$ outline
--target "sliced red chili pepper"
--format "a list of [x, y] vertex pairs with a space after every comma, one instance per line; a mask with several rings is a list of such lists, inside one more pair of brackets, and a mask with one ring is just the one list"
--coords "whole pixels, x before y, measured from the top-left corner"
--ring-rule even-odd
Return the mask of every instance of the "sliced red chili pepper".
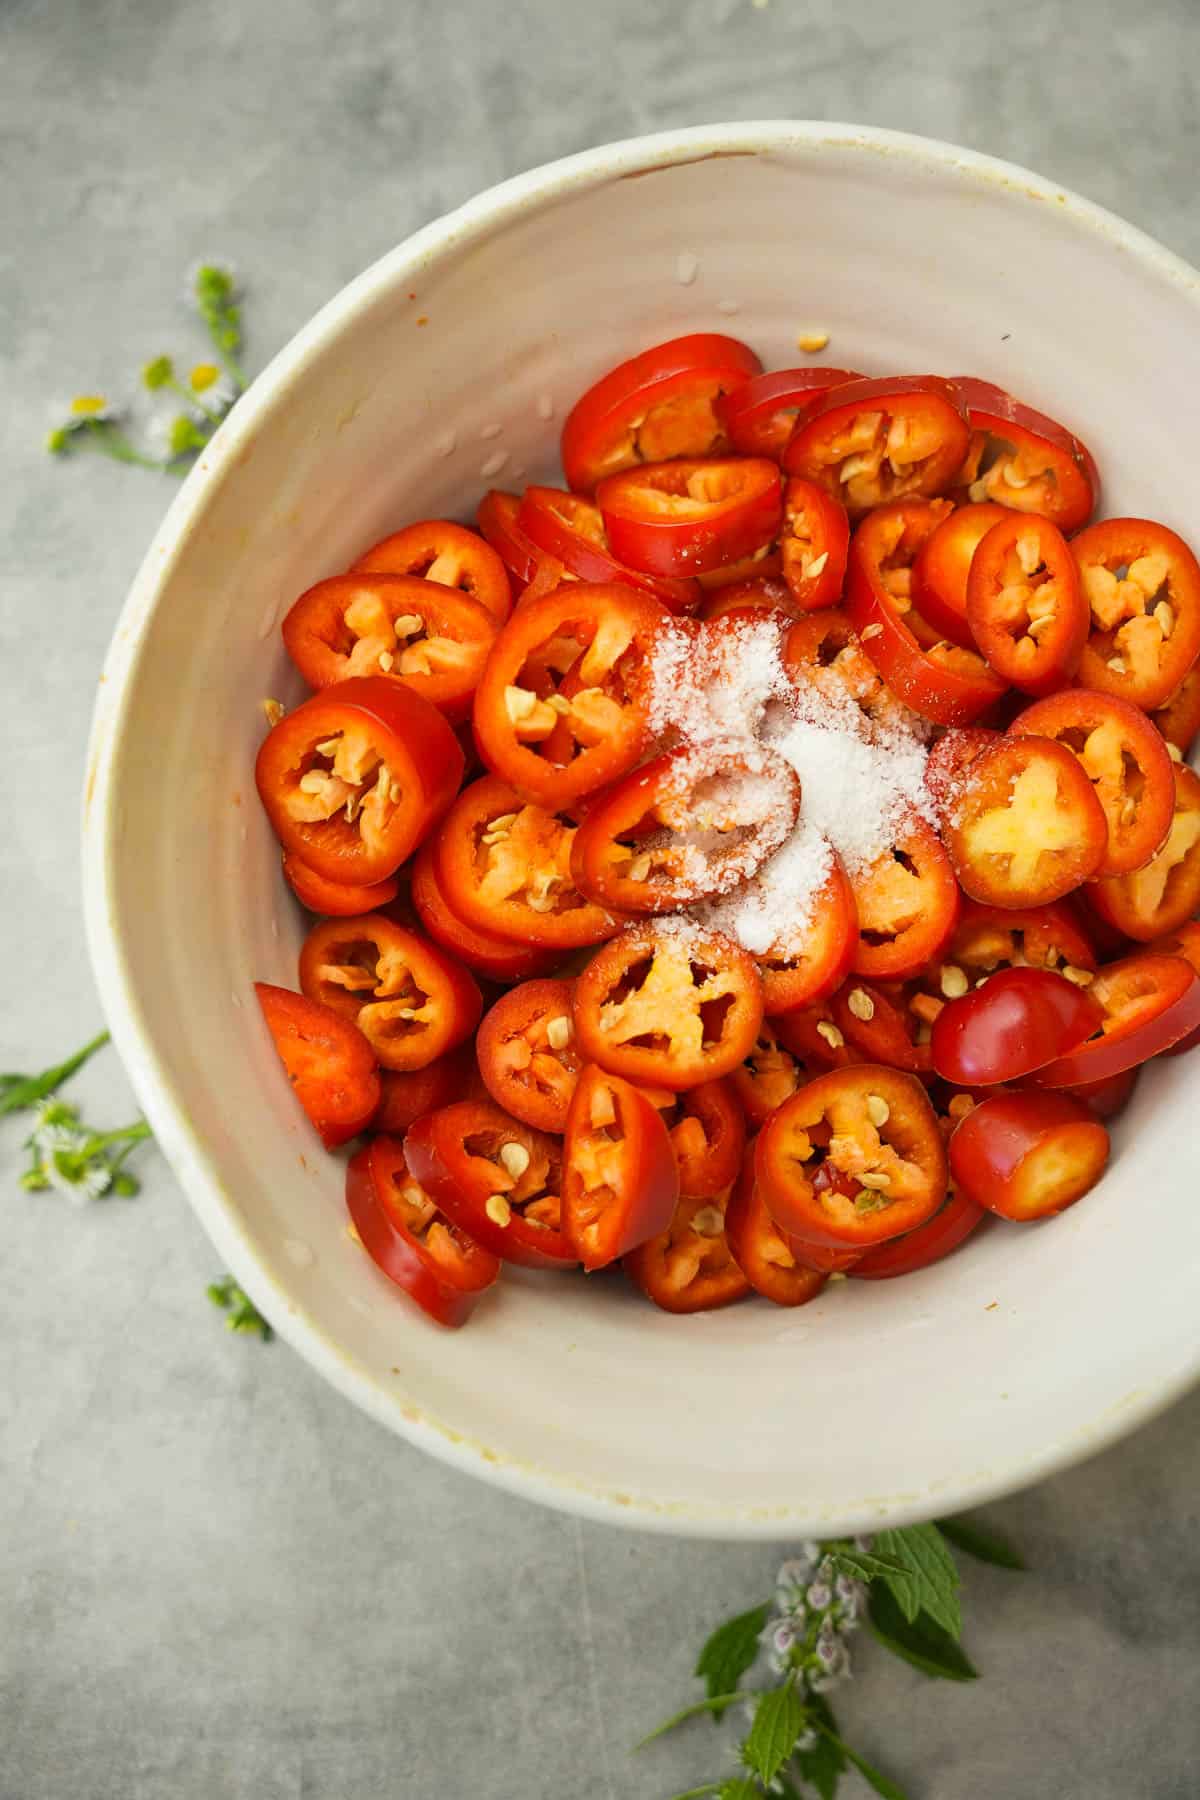
[[1002, 1217], [1023, 1222], [1057, 1214], [1076, 1202], [1097, 1183], [1110, 1154], [1108, 1133], [1083, 1102], [1067, 1094], [1025, 1091], [991, 1096], [964, 1116], [950, 1139], [948, 1154], [952, 1175], [962, 1195]]
[[1057, 900], [1094, 875], [1103, 860], [1108, 839], [1105, 814], [1080, 761], [1061, 744], [1046, 737], [1004, 737], [972, 763], [943, 822], [944, 844], [965, 893], [982, 904], [1028, 908]]
[[780, 542], [783, 572], [796, 607], [807, 613], [837, 604], [840, 598], [845, 576], [849, 544], [849, 518], [843, 505], [814, 483], [794, 476], [787, 483], [783, 495], [784, 517]]
[[1106, 818], [1108, 835], [1104, 857], [1094, 873], [1097, 880], [1144, 867], [1164, 843], [1171, 826], [1175, 792], [1171, 760], [1162, 739], [1144, 713], [1127, 701], [1081, 688], [1055, 694], [1022, 711], [1009, 727], [1010, 735], [1033, 734], [1059, 742], [1074, 753], [1091, 781]]
[[1194, 665], [1169, 701], [1163, 706], [1154, 710], [1150, 717], [1164, 739], [1186, 758], [1200, 729], [1200, 666]]
[[501, 936], [459, 917], [447, 900], [437, 871], [436, 844], [432, 838], [422, 845], [411, 867], [410, 898], [422, 925], [429, 937], [480, 975], [497, 982], [517, 982], [541, 974], [554, 965], [558, 953]]
[[576, 826], [559, 814], [525, 802], [515, 790], [495, 777], [486, 777], [465, 789], [446, 816], [433, 847], [433, 868], [448, 906], [471, 926], [494, 936], [508, 936], [520, 944], [545, 949], [568, 950], [597, 943], [613, 934], [617, 926], [607, 913], [576, 890], [569, 869]]
[[476, 1052], [482, 1077], [496, 1103], [515, 1117], [540, 1130], [560, 1134], [565, 1128], [568, 1107], [583, 1063], [575, 1044], [572, 1011], [573, 981], [561, 979], [542, 979], [523, 982], [501, 997], [484, 1018], [477, 1035]]
[[779, 576], [764, 575], [738, 581], [718, 588], [702, 605], [698, 616], [703, 623], [713, 622], [727, 616], [755, 617], [767, 612], [775, 612], [786, 618], [795, 616], [795, 605], [788, 584]]
[[912, 709], [933, 722], [950, 725], [968, 725], [1003, 695], [1006, 686], [974, 651], [940, 641], [924, 649], [916, 636], [918, 617], [911, 604], [912, 566], [921, 548], [946, 515], [944, 504], [907, 502], [877, 509], [861, 524], [851, 540], [844, 604], [865, 652], [894, 693]]
[[911, 598], [922, 615], [935, 630], [964, 649], [973, 650], [977, 647], [967, 619], [967, 586], [970, 567], [977, 546], [992, 526], [1011, 516], [1006, 508], [990, 503], [961, 505], [939, 523], [924, 541], [912, 565]]
[[296, 1096], [327, 1149], [334, 1149], [365, 1128], [379, 1104], [380, 1088], [375, 1056], [365, 1037], [353, 1024], [319, 1002], [270, 984], [255, 982], [255, 992], [275, 1046]]
[[681, 1199], [715, 1197], [731, 1186], [741, 1166], [746, 1138], [745, 1116], [729, 1079], [705, 1082], [678, 1096], [678, 1115], [669, 1126], [669, 1134], [678, 1165]]
[[925, 1223], [863, 1255], [850, 1271], [855, 1279], [880, 1280], [906, 1275], [941, 1260], [955, 1250], [973, 1233], [986, 1217], [985, 1209], [960, 1191], [952, 1189], [942, 1207]]
[[765, 1011], [770, 1015], [785, 1014], [831, 995], [851, 967], [859, 947], [859, 925], [854, 891], [839, 860], [832, 852], [829, 872], [822, 886], [814, 893], [808, 922], [801, 931], [792, 930], [776, 938], [766, 951], [755, 954], [763, 985]]
[[642, 462], [657, 462], [671, 457], [712, 455], [724, 451], [729, 445], [715, 406], [720, 396], [735, 390], [761, 371], [760, 359], [744, 344], [721, 334], [690, 334], [650, 348], [613, 368], [580, 397], [564, 422], [561, 445], [562, 462], [570, 487], [589, 492], [602, 477]]
[[1002, 741], [1003, 732], [976, 726], [946, 729], [928, 751], [925, 772], [925, 785], [940, 814], [944, 815], [956, 805], [968, 772], [974, 763], [986, 752]]
[[658, 571], [642, 569], [617, 548], [599, 506], [585, 496], [549, 487], [534, 486], [526, 489], [518, 516], [521, 528], [556, 568], [560, 568], [576, 579], [596, 584], [625, 586], [648, 594], [674, 613], [687, 613], [698, 605], [701, 593], [692, 571]]
[[563, 1147], [564, 1178], [563, 1213], [564, 1231], [586, 1271], [600, 1268], [669, 1230], [679, 1197], [679, 1176], [666, 1125], [650, 1100], [629, 1082], [590, 1063], [583, 1069], [570, 1105]]
[[740, 1064], [729, 1073], [728, 1079], [751, 1129], [756, 1129], [775, 1108], [794, 1093], [805, 1077], [799, 1058], [779, 1042], [771, 1020], [764, 1020], [754, 1043]]
[[[1119, 1114], [1127, 1103], [1138, 1080], [1140, 1071], [1135, 1067], [1120, 1072], [1104, 1080], [1083, 1084], [1063, 1090], [1083, 1102], [1097, 1119], [1106, 1120]], [[1164, 1053], [1172, 1056], [1185, 1047], [1187, 1040]]]
[[764, 545], [748, 555], [699, 573], [696, 578], [706, 600], [702, 604], [702, 611], [708, 597], [728, 587], [765, 579], [782, 583], [782, 560], [778, 543]]
[[476, 522], [480, 533], [501, 558], [513, 582], [519, 589], [527, 587], [534, 578], [544, 554], [517, 522], [521, 496], [492, 488], [484, 496], [477, 509]]
[[400, 1070], [419, 1069], [457, 1047], [476, 1029], [482, 1009], [481, 993], [467, 970], [440, 948], [380, 913], [347, 920], [329, 919], [318, 924], [309, 932], [301, 951], [299, 974], [303, 992], [358, 1025], [382, 1067]]
[[420, 1069], [401, 1071], [387, 1069], [380, 1071], [381, 1099], [370, 1124], [373, 1131], [401, 1137], [417, 1119], [463, 1098], [483, 1098], [487, 1094], [477, 1070], [473, 1045], [465, 1043]]
[[720, 1193], [705, 1197], [681, 1197], [668, 1230], [625, 1255], [622, 1266], [634, 1285], [663, 1310], [677, 1314], [692, 1313], [724, 1306], [743, 1299], [752, 1289], [732, 1255], [725, 1237], [724, 1220], [727, 1194]]
[[408, 1173], [401, 1143], [382, 1135], [363, 1147], [349, 1163], [346, 1180], [346, 1205], [361, 1242], [377, 1267], [438, 1323], [449, 1328], [463, 1326], [483, 1292], [493, 1285], [500, 1273], [500, 1261], [448, 1220]]
[[1077, 670], [1089, 630], [1090, 616], [1070, 547], [1054, 523], [1035, 515], [1011, 514], [991, 527], [977, 546], [970, 567], [967, 589], [967, 622], [979, 649], [996, 675], [1029, 694], [1042, 697], [1065, 684]]
[[1097, 959], [1094, 947], [1074, 915], [1062, 902], [1025, 910], [991, 907], [969, 900], [964, 904], [948, 953], [949, 964], [963, 968], [973, 978], [994, 973], [1000, 967], [1027, 967], [1056, 969], [1081, 986], [1088, 985], [1085, 977], [1097, 969]]
[[880, 979], [902, 979], [917, 972], [940, 951], [952, 934], [957, 919], [959, 894], [951, 863], [935, 831], [915, 813], [896, 832], [894, 848], [850, 875], [858, 913], [859, 941], [853, 966], [857, 974]]
[[309, 686], [320, 690], [352, 676], [378, 675], [403, 683], [455, 720], [465, 717], [496, 632], [496, 619], [479, 603], [435, 581], [389, 574], [350, 574], [320, 582], [297, 599], [282, 623], [284, 646]]
[[570, 866], [578, 889], [606, 909], [635, 915], [671, 912], [700, 899], [727, 893], [754, 875], [791, 834], [800, 810], [800, 783], [794, 770], [783, 758], [764, 748], [719, 741], [672, 750], [652, 760], [605, 792], [589, 810], [575, 838]]
[[1102, 967], [1088, 991], [1105, 1013], [1100, 1035], [1036, 1072], [1036, 1085], [1055, 1088], [1092, 1084], [1136, 1066], [1189, 1037], [1200, 1025], [1200, 981], [1190, 963], [1181, 957], [1143, 952]]
[[512, 610], [512, 591], [505, 566], [497, 552], [475, 532], [452, 521], [428, 520], [414, 523], [380, 541], [355, 562], [352, 573], [364, 571], [416, 576], [461, 591], [479, 604], [501, 625]]
[[[860, 1051], [848, 1042], [833, 1018], [832, 997], [775, 1017], [770, 1022], [781, 1045], [797, 1059], [800, 1065], [810, 1065], [814, 1071], [823, 1072], [862, 1063], [865, 1059]], [[801, 1078], [808, 1079], [805, 1070], [801, 1066]]]
[[729, 937], [697, 927], [683, 917], [653, 926], [629, 926], [597, 953], [576, 981], [575, 1022], [581, 1051], [603, 1067], [645, 1085], [681, 1090], [732, 1072], [748, 1055], [761, 1027], [763, 1012], [762, 986], [752, 958]]
[[1173, 764], [1174, 809], [1166, 841], [1148, 863], [1134, 872], [1095, 882], [1089, 890], [1090, 904], [1125, 936], [1139, 942], [1148, 942], [1180, 928], [1200, 909], [1200, 778], [1188, 765]]
[[413, 1175], [451, 1221], [499, 1259], [532, 1268], [564, 1268], [578, 1260], [563, 1230], [562, 1155], [558, 1142], [485, 1100], [458, 1102], [416, 1120], [404, 1137], [404, 1154]]
[[799, 418], [783, 455], [784, 471], [812, 481], [843, 502], [852, 519], [887, 502], [938, 495], [948, 490], [967, 452], [968, 433], [964, 404], [954, 384], [934, 375], [857, 380], [831, 389], [817, 405]]
[[1081, 440], [1055, 420], [1027, 406], [994, 384], [972, 377], [958, 377], [955, 383], [966, 402], [971, 435], [967, 457], [957, 479], [972, 502], [994, 501], [1019, 512], [1038, 514], [1051, 520], [1064, 533], [1075, 531], [1086, 522], [1098, 503], [1100, 484], [1095, 461]]
[[[648, 656], [669, 615], [649, 597], [618, 586], [594, 586], [577, 581], [535, 601], [525, 601], [494, 643], [475, 697], [475, 730], [481, 753], [488, 766], [530, 799], [554, 807], [568, 804], [624, 774], [640, 758], [648, 737], [644, 690]], [[567, 698], [548, 659], [557, 644], [566, 658], [564, 672], [577, 666], [584, 685]], [[563, 720], [569, 730], [572, 759], [560, 763], [538, 753]]]
[[826, 1275], [798, 1261], [792, 1241], [771, 1219], [755, 1181], [753, 1149], [746, 1156], [743, 1168], [725, 1209], [725, 1236], [734, 1258], [755, 1291], [779, 1306], [798, 1306], [814, 1299], [826, 1285]]
[[727, 458], [723, 459], [683, 459], [635, 467], [603, 479], [595, 493], [613, 553], [632, 568], [676, 579], [714, 569], [752, 554], [777, 538], [784, 513], [778, 465], [765, 458]]
[[871, 724], [887, 724], [897, 711], [897, 702], [866, 653], [847, 614], [840, 608], [828, 607], [798, 619], [788, 630], [781, 653], [785, 668], [801, 690], [812, 685], [836, 706], [848, 695]]
[[1071, 547], [1090, 609], [1092, 628], [1079, 664], [1079, 684], [1125, 699], [1149, 712], [1169, 702], [1200, 654], [1200, 565], [1185, 541], [1164, 525], [1140, 519], [1109, 519], [1088, 528], [1072, 540]]
[[733, 449], [743, 455], [781, 459], [798, 418], [806, 415], [825, 398], [828, 389], [864, 379], [858, 372], [821, 365], [768, 372], [754, 376], [718, 399], [715, 409], [724, 426]]
[[933, 1215], [946, 1196], [947, 1177], [945, 1154], [936, 1117], [923, 1087], [915, 1077], [880, 1065], [863, 1064], [826, 1073], [804, 1086], [767, 1120], [756, 1142], [755, 1173], [767, 1210], [779, 1226], [808, 1244], [863, 1250], [914, 1228]]
[[435, 707], [403, 685], [379, 676], [345, 681], [322, 691], [279, 720], [259, 748], [255, 776], [260, 798], [282, 846], [324, 878], [345, 885], [368, 885], [388, 878], [425, 837], [457, 791], [465, 762], [450, 726]]
[[944, 1006], [933, 1025], [931, 1043], [933, 1067], [943, 1079], [963, 1088], [1015, 1081], [1074, 1050], [1100, 1029], [1105, 1013], [1089, 992], [1049, 969], [1011, 968], [992, 975], [980, 986]]
[[[930, 1029], [943, 1003], [926, 993], [922, 984], [869, 984], [860, 977], [849, 977], [831, 998], [832, 1020], [847, 1041], [870, 1063], [878, 1063], [912, 1073], [924, 1074], [931, 1070]], [[927, 1010], [921, 1005], [922, 1000], [933, 1002]]]
[[373, 884], [353, 886], [331, 881], [320, 875], [295, 855], [285, 851], [282, 858], [284, 876], [296, 897], [310, 912], [329, 917], [347, 917], [377, 910], [394, 900], [399, 890], [399, 882], [394, 876]]
[[1189, 920], [1149, 945], [1149, 950], [1155, 953], [1183, 957], [1200, 975], [1200, 921]]

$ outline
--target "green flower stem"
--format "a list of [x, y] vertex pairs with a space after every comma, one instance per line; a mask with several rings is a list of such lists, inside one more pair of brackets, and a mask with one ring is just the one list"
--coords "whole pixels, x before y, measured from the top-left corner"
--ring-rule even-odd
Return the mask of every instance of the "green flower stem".
[[99, 1050], [110, 1042], [108, 1031], [102, 1031], [77, 1053], [62, 1063], [31, 1077], [15, 1074], [0, 1075], [0, 1115], [33, 1107], [52, 1093], [75, 1073]]
[[224, 414], [208, 405], [197, 392], [171, 377], [163, 385], [181, 397], [188, 405], [196, 408], [216, 427], [222, 422]]
[[758, 1697], [754, 1691], [745, 1690], [703, 1699], [684, 1708], [662, 1723], [634, 1746], [635, 1753], [691, 1718], [707, 1713], [719, 1716], [732, 1705], [741, 1701], [751, 1701]]

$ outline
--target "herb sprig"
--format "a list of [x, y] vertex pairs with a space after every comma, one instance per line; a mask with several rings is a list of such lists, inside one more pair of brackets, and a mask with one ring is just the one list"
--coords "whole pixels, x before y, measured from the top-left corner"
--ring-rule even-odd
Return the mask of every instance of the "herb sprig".
[[209, 1284], [206, 1290], [209, 1300], [226, 1314], [225, 1325], [230, 1331], [241, 1334], [257, 1333], [264, 1342], [270, 1342], [274, 1335], [273, 1328], [231, 1276], [227, 1275], [220, 1280]]
[[[779, 1569], [773, 1600], [727, 1619], [702, 1646], [694, 1674], [706, 1684], [706, 1697], [679, 1711], [649, 1734], [639, 1749], [696, 1715], [710, 1714], [715, 1722], [734, 1706], [744, 1708], [749, 1728], [737, 1747], [738, 1771], [673, 1796], [678, 1800], [760, 1800], [765, 1795], [785, 1800], [834, 1800], [842, 1775], [852, 1766], [882, 1800], [908, 1800], [901, 1787], [844, 1740], [827, 1694], [850, 1675], [849, 1637], [865, 1622], [878, 1642], [930, 1677], [962, 1681], [978, 1678], [961, 1645], [960, 1575], [950, 1545], [1001, 1568], [1021, 1569], [1023, 1562], [1009, 1543], [963, 1519], [938, 1523], [884, 1530], [869, 1538], [811, 1541]], [[774, 1681], [753, 1680], [753, 1671], [762, 1665]]]

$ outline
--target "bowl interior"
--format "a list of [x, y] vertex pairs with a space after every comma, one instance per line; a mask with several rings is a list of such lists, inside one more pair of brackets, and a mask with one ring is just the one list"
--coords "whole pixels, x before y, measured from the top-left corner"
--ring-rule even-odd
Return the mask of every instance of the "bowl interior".
[[[821, 129], [741, 127], [599, 152], [499, 190], [406, 246], [348, 290], [269, 370], [195, 474], [152, 552], [119, 630], [98, 719], [88, 790], [89, 926], [107, 1006], [146, 1108], [191, 1196], [230, 1263], [305, 1355], [394, 1429], [541, 1498], [668, 1529], [767, 1534], [937, 1511], [1019, 1483], [1101, 1443], [1175, 1391], [1196, 1366], [1194, 1279], [1200, 1237], [1185, 1058], [1151, 1072], [1118, 1130], [1112, 1171], [1084, 1205], [1041, 1228], [991, 1227], [949, 1262], [900, 1283], [834, 1285], [817, 1304], [791, 1314], [761, 1302], [684, 1320], [663, 1316], [613, 1278], [507, 1277], [462, 1334], [441, 1333], [398, 1296], [347, 1235], [340, 1162], [324, 1157], [289, 1094], [252, 998], [255, 977], [293, 985], [303, 917], [286, 892], [251, 779], [265, 696], [300, 697], [275, 628], [297, 593], [403, 522], [435, 514], [468, 517], [485, 487], [554, 477], [557, 424], [579, 390], [619, 357], [685, 330], [726, 330], [750, 340], [770, 367], [796, 362], [799, 331], [829, 331], [825, 360], [870, 371], [977, 372], [1073, 424], [1099, 457], [1107, 512], [1146, 512], [1189, 534], [1200, 465], [1200, 389], [1178, 379], [1195, 352], [1196, 280], [1127, 229], [1018, 172], [914, 141]], [[1139, 1249], [1166, 1243], [1151, 1280], [1139, 1279]]]

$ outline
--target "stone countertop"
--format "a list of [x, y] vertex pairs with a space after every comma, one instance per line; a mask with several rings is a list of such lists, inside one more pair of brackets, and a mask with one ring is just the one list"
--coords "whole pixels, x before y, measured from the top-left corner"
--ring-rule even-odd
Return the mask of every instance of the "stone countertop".
[[[343, 282], [416, 226], [497, 179], [551, 157], [637, 131], [723, 118], [828, 116], [921, 131], [1025, 162], [1104, 203], [1200, 261], [1200, 115], [1194, 98], [1200, 18], [1188, 0], [992, 5], [980, 0], [919, 0], [900, 15], [869, 0], [595, 0], [456, 0], [207, 0], [9, 0], [0, 10], [0, 369], [3, 373], [0, 627], [10, 799], [0, 858], [9, 976], [0, 1022], [0, 1066], [41, 1067], [90, 1035], [99, 1019], [81, 934], [76, 820], [83, 751], [97, 672], [122, 596], [168, 498], [168, 481], [96, 460], [57, 468], [37, 448], [53, 398], [119, 382], [157, 351], [195, 344], [179, 301], [183, 271], [200, 255], [229, 256], [247, 277], [251, 367], [257, 367]], [[203, 1296], [217, 1260], [164, 1166], [149, 1154], [142, 1197], [81, 1210], [5, 1183], [5, 1287], [0, 1323], [0, 1800], [460, 1800], [650, 1800], [711, 1776], [733, 1732], [698, 1724], [631, 1760], [628, 1746], [658, 1718], [694, 1696], [690, 1665], [707, 1629], [768, 1590], [776, 1553], [623, 1534], [537, 1510], [430, 1462], [357, 1415], [284, 1347], [229, 1336]], [[1181, 1800], [1198, 1792], [1200, 1393], [1098, 1460], [992, 1509], [1037, 1571], [1023, 1578], [973, 1566], [967, 1583], [968, 1641], [983, 1682], [933, 1685], [865, 1643], [840, 1709], [849, 1738], [922, 1800]], [[134, 1111], [111, 1053], [77, 1084], [90, 1115], [109, 1122]], [[15, 1168], [22, 1128], [8, 1120], [0, 1150]]]

